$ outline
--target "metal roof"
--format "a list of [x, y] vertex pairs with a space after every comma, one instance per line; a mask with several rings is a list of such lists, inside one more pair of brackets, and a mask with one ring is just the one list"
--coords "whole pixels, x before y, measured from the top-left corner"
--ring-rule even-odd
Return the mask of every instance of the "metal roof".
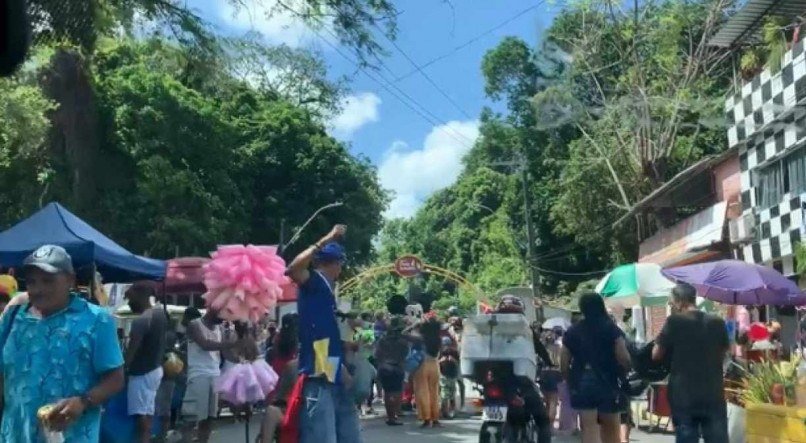
[[709, 46], [730, 47], [743, 43], [756, 43], [761, 41], [761, 29], [766, 16], [777, 16], [789, 18], [793, 18], [806, 13], [806, 0], [749, 0], [738, 9], [709, 41]]
[[634, 205], [630, 210], [616, 221], [612, 226], [617, 226], [637, 213], [646, 209], [654, 202], [669, 195], [682, 186], [686, 185], [693, 179], [728, 158], [737, 154], [738, 150], [737, 145], [723, 152], [702, 159], [677, 174]]

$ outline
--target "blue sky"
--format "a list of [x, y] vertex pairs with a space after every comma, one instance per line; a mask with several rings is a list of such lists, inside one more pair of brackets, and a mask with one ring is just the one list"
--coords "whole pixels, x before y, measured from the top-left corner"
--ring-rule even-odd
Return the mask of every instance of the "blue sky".
[[[298, 47], [309, 47], [322, 53], [329, 66], [330, 75], [334, 78], [345, 75], [350, 79], [350, 90], [340, 115], [334, 117], [330, 124], [332, 134], [350, 144], [352, 153], [367, 155], [378, 168], [382, 185], [396, 194], [387, 215], [391, 217], [410, 216], [428, 195], [452, 183], [461, 169], [461, 159], [478, 135], [478, 115], [483, 106], [494, 106], [484, 97], [480, 63], [484, 54], [506, 36], [515, 35], [534, 45], [557, 11], [556, 2], [536, 0], [398, 0], [398, 45], [418, 66], [451, 52], [457, 47], [519, 14], [531, 6], [540, 5], [470, 45], [423, 69], [439, 89], [418, 72], [406, 57], [380, 35], [379, 40], [390, 51], [379, 71], [371, 74], [388, 88], [366, 76], [322, 39], [332, 37], [325, 31], [313, 32], [288, 13], [266, 18], [266, 8], [274, 4], [273, 0], [251, 0], [248, 8], [235, 10], [228, 0], [187, 0], [188, 5], [225, 34], [237, 35], [249, 31], [261, 31], [268, 43], [284, 43]], [[400, 101], [396, 95], [421, 111], [425, 118]], [[348, 48], [341, 48], [341, 52], [353, 58]], [[397, 79], [413, 71], [407, 78]]]

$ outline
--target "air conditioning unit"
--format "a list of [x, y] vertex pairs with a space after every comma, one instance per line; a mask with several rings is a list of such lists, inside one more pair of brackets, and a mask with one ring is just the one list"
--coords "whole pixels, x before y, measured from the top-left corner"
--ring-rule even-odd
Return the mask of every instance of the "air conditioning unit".
[[729, 232], [730, 242], [733, 244], [739, 244], [752, 242], [756, 237], [756, 217], [751, 213], [750, 213], [729, 221]]

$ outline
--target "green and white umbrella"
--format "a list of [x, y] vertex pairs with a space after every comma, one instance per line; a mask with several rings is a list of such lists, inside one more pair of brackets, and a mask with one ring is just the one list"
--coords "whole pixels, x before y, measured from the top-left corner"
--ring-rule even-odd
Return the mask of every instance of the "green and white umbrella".
[[620, 305], [625, 307], [662, 305], [666, 303], [674, 283], [661, 274], [661, 266], [651, 263], [633, 263], [619, 266], [606, 275], [596, 286], [595, 291], [603, 296], [607, 305]]

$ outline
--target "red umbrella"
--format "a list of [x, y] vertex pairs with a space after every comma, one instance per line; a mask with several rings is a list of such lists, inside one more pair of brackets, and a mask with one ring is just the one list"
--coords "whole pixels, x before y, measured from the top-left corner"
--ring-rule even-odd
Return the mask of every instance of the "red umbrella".
[[203, 293], [207, 290], [204, 284], [204, 273], [203, 266], [211, 259], [202, 257], [180, 257], [167, 261], [167, 267], [165, 281], [165, 292], [168, 294], [180, 294]]

